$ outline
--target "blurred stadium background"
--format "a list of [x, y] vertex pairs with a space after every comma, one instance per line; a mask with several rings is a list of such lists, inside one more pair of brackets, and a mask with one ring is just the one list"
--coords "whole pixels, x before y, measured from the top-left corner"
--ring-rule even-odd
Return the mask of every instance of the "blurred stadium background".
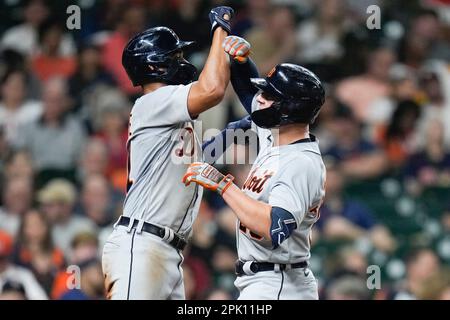
[[[103, 299], [103, 281], [99, 262], [103, 243], [120, 213], [125, 190], [127, 121], [131, 105], [139, 92], [131, 86], [121, 65], [121, 51], [129, 37], [147, 27], [165, 25], [173, 28], [182, 39], [198, 41], [188, 58], [201, 69], [210, 41], [207, 13], [211, 7], [224, 4], [232, 5], [237, 11], [233, 24], [233, 33], [247, 38], [252, 45], [252, 56], [263, 75], [279, 62], [297, 62], [316, 72], [326, 84], [328, 97], [313, 131], [319, 138], [328, 169], [326, 200], [313, 236], [311, 266], [318, 279], [321, 299], [450, 299], [450, 20], [450, 0], [241, 0], [229, 1], [207, 0], [81, 0], [77, 1], [3, 0], [0, 6], [0, 299]], [[190, 244], [185, 253], [184, 273], [187, 299], [234, 299], [235, 217], [218, 196], [206, 193]], [[230, 87], [226, 98], [220, 105], [202, 116], [203, 128], [223, 128], [226, 123], [243, 116], [243, 111]], [[66, 9], [71, 3], [81, 7], [81, 30], [68, 30]], [[81, 270], [81, 290], [68, 290], [66, 267], [77, 264]], [[381, 289], [369, 290], [366, 285], [368, 265], [378, 265], [381, 272]], [[381, 7], [381, 29], [369, 30], [366, 25], [368, 5]], [[231, 171], [241, 184], [248, 172], [249, 166], [237, 165], [221, 169]]]

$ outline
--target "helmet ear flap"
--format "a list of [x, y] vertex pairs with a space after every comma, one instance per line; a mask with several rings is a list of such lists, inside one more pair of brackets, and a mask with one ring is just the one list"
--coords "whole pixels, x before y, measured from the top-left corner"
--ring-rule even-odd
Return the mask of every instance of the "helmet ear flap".
[[167, 68], [165, 67], [160, 67], [150, 64], [149, 63], [148, 68], [150, 71], [150, 72], [155, 74], [162, 75], [166, 73], [167, 72]]
[[266, 128], [267, 129], [277, 127], [279, 126], [281, 122], [282, 116], [278, 107], [277, 107], [273, 105], [271, 107], [254, 111], [251, 114], [251, 118], [254, 123], [258, 126], [262, 128]]
[[294, 108], [290, 102], [286, 101], [276, 101], [271, 105], [274, 107], [278, 109], [282, 115], [290, 115], [294, 109]]
[[197, 73], [196, 67], [184, 59], [179, 59], [172, 62], [167, 71], [165, 78], [168, 83], [176, 85], [178, 84], [187, 85], [193, 81]]

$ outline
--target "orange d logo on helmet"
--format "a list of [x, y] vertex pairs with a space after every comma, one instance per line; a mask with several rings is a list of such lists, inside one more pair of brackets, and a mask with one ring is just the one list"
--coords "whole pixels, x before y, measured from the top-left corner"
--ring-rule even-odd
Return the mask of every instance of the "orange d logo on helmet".
[[268, 72], [267, 77], [271, 77], [272, 75], [275, 71], [276, 67], [274, 67]]

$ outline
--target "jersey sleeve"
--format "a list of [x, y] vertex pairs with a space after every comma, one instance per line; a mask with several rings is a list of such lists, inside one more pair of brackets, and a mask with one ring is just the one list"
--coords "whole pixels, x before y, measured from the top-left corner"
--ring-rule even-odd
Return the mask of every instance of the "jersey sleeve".
[[135, 125], [135, 129], [145, 127], [156, 127], [171, 126], [175, 124], [193, 120], [189, 114], [187, 105], [188, 103], [188, 97], [192, 84], [187, 85], [169, 86], [157, 90], [150, 94], [144, 96], [139, 99], [136, 104], [136, 108], [133, 108], [132, 115], [133, 121]]
[[310, 193], [308, 185], [308, 170], [307, 166], [302, 166], [298, 159], [296, 159], [289, 162], [284, 166], [281, 167], [278, 174], [274, 177], [275, 181], [271, 188], [269, 198], [269, 204], [274, 207], [279, 207], [290, 212], [295, 218], [297, 225], [300, 225], [308, 209], [309, 204], [309, 200], [308, 198]]

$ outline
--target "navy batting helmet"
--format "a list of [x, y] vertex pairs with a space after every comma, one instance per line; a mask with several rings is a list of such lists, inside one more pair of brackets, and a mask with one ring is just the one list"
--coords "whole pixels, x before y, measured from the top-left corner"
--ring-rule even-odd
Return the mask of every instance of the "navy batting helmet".
[[325, 99], [325, 92], [320, 80], [316, 75], [307, 69], [295, 64], [284, 63], [278, 65], [270, 71], [266, 78], [252, 78], [251, 81], [254, 86], [261, 90], [274, 101], [271, 107], [252, 112], [251, 117], [253, 122], [260, 127], [265, 128], [272, 128], [291, 123], [312, 123], [316, 118]]
[[127, 44], [122, 55], [122, 64], [134, 86], [137, 86], [153, 82], [161, 82], [173, 85], [182, 84], [187, 84], [193, 81], [197, 71], [195, 67], [179, 54], [194, 42], [190, 41], [181, 41], [172, 29], [165, 27], [153, 27], [133, 37]]

